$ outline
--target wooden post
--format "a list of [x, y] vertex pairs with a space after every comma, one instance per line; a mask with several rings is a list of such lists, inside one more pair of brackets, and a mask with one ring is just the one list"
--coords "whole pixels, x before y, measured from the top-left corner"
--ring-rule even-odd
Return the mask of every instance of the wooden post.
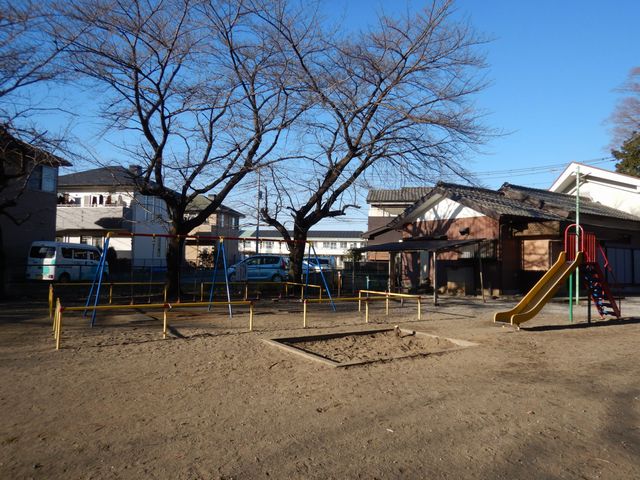
[[486, 301], [484, 289], [483, 268], [481, 255], [481, 251], [480, 244], [477, 244], [478, 259], [479, 265], [479, 274], [481, 293], [483, 303], [486, 303]]
[[250, 304], [249, 319], [249, 331], [253, 331], [253, 325], [254, 307], [254, 302], [251, 302]]
[[358, 311], [361, 312], [361, 291], [358, 291]]
[[303, 302], [303, 328], [306, 328], [307, 326], [307, 302], [306, 298]]
[[435, 250], [433, 253], [433, 302], [434, 306], [438, 306], [437, 280], [437, 253]]
[[109, 286], [109, 298], [108, 302], [111, 306], [112, 303], [113, 297], [113, 283], [110, 283]]
[[165, 308], [163, 310], [163, 338], [166, 339], [167, 333], [168, 321], [167, 308], [165, 304]]
[[417, 313], [418, 311], [417, 319], [420, 320], [421, 320], [421, 297], [418, 297], [417, 302]]
[[54, 315], [54, 295], [53, 284], [49, 284], [49, 294], [48, 298], [49, 310], [49, 316], [50, 320], [52, 320]]
[[368, 298], [365, 298], [365, 323], [369, 323], [369, 302]]
[[59, 307], [59, 299], [56, 299], [56, 304], [54, 308], [53, 319], [52, 328], [52, 332], [55, 340], [57, 333], [57, 326], [59, 310], [58, 305]]
[[390, 315], [389, 314], [389, 292], [387, 292], [386, 295], [385, 303], [386, 311], [386, 316]]
[[62, 312], [62, 308], [58, 300], [57, 311], [57, 319], [58, 317], [56, 332], [56, 350], [60, 350], [61, 336], [61, 331], [62, 317], [63, 313]]

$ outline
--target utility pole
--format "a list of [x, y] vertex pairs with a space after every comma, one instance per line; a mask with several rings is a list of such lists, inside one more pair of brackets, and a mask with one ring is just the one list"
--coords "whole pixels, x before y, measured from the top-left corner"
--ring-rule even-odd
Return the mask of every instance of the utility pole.
[[257, 172], [257, 199], [256, 222], [256, 248], [255, 253], [259, 255], [260, 224], [260, 201], [262, 196], [261, 191], [261, 182], [260, 171], [258, 168]]
[[[577, 256], [580, 246], [580, 180], [580, 166], [576, 164], [576, 232], [576, 243], [575, 250]], [[575, 289], [575, 303], [578, 307], [579, 299], [580, 275], [580, 268], [578, 267], [576, 268]]]

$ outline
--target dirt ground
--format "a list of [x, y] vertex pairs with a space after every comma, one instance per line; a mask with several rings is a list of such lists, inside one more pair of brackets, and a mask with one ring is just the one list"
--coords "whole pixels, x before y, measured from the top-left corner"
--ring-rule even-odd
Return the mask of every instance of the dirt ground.
[[[493, 313], [513, 305], [514, 301], [444, 298], [440, 307], [423, 306], [423, 320], [417, 321], [415, 305], [394, 305], [388, 318], [381, 303], [373, 307], [369, 325], [354, 305], [340, 304], [336, 314], [326, 306], [311, 305], [308, 328], [303, 329], [300, 304], [262, 303], [254, 320], [255, 332], [247, 332], [248, 315], [238, 311], [232, 320], [221, 311], [172, 311], [170, 337], [162, 340], [160, 312], [122, 312], [111, 316], [101, 313], [93, 329], [78, 315], [64, 315], [62, 349], [56, 352], [45, 307], [37, 304], [0, 304], [0, 478], [68, 479], [405, 479], [640, 479], [640, 298], [623, 300], [623, 320], [586, 325], [586, 305], [576, 308], [575, 324], [569, 324], [567, 304], [553, 303], [520, 331], [492, 324]], [[475, 342], [477, 346], [428, 355], [338, 369], [291, 353], [262, 341], [267, 338], [397, 326], [406, 329]]]

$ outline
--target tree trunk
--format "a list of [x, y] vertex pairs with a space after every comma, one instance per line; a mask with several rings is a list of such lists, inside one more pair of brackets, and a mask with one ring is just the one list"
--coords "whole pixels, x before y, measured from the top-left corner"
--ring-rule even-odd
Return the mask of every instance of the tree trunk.
[[180, 301], [181, 290], [180, 286], [181, 280], [181, 269], [184, 252], [185, 237], [178, 235], [185, 235], [182, 233], [177, 233], [181, 230], [173, 225], [169, 232], [176, 236], [169, 237], [166, 256], [167, 270], [166, 283], [167, 281], [167, 299], [170, 301]]
[[290, 254], [289, 259], [290, 259], [289, 274], [293, 282], [303, 282], [303, 275], [302, 262], [306, 253], [307, 243], [306, 243], [308, 231], [307, 229], [303, 229], [299, 228], [294, 228], [293, 236], [293, 240], [289, 246], [290, 250]]
[[5, 280], [6, 280], [5, 276], [6, 272], [5, 259], [4, 245], [2, 228], [0, 228], [0, 299], [3, 299], [5, 295]]

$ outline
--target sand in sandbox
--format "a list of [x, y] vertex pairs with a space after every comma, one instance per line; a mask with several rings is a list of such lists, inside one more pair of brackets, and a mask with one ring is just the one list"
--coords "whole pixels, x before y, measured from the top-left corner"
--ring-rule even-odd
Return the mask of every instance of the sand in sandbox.
[[351, 362], [363, 362], [383, 360], [435, 353], [453, 349], [458, 347], [448, 340], [436, 337], [412, 334], [401, 331], [397, 333], [393, 330], [383, 332], [351, 334], [342, 336], [324, 339], [317, 339], [306, 341], [284, 342], [291, 346], [326, 358], [338, 363]]

